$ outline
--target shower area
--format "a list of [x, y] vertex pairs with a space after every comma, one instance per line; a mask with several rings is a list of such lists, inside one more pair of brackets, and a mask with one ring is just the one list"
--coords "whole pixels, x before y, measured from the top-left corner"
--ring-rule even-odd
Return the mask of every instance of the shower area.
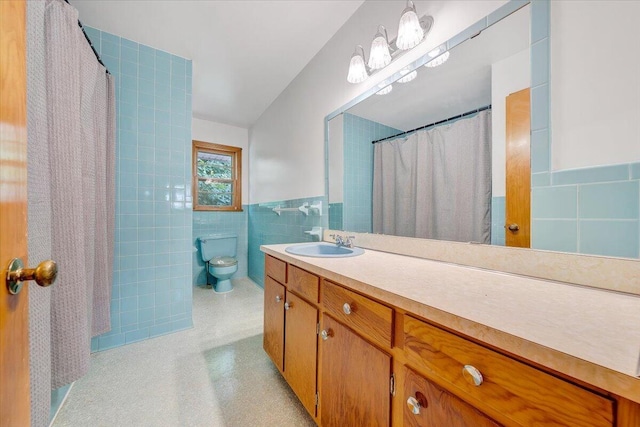
[[91, 338], [109, 331], [111, 327], [110, 311], [114, 258], [116, 133], [115, 79], [99, 61], [79, 23], [77, 11], [63, 0], [27, 1], [27, 155], [28, 259], [34, 261], [52, 259], [58, 264], [58, 278], [51, 287], [29, 286], [29, 331], [31, 410], [31, 426], [49, 426], [52, 398], [55, 406], [60, 404], [57, 398], [67, 390], [70, 384], [89, 370]]

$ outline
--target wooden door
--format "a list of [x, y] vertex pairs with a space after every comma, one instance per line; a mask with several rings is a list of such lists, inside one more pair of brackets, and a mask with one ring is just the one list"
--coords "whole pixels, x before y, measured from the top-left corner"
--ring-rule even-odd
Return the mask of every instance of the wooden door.
[[363, 426], [373, 427], [390, 425], [390, 397], [391, 357], [366, 341], [331, 317], [323, 315], [323, 329], [329, 333], [328, 340], [320, 340], [321, 358], [320, 418], [323, 427]]
[[318, 312], [316, 308], [292, 293], [287, 292], [285, 318], [285, 332], [284, 377], [312, 417], [316, 417], [316, 406], [315, 402], [316, 390], [317, 344], [317, 332]]
[[403, 425], [409, 427], [445, 426], [450, 427], [499, 427], [500, 425], [464, 401], [427, 380], [409, 369], [404, 368], [405, 374], [403, 399], [408, 405], [404, 405], [403, 418]]
[[530, 91], [528, 88], [509, 95], [506, 99], [506, 189], [505, 242], [506, 246], [530, 247], [530, 203], [531, 181], [530, 152]]
[[266, 275], [264, 290], [264, 324], [263, 347], [265, 351], [281, 372], [283, 371], [284, 343], [284, 315], [285, 287]]
[[26, 263], [27, 247], [26, 237], [27, 229], [27, 168], [26, 95], [26, 4], [23, 0], [1, 0], [0, 5], [0, 275], [2, 279], [0, 285], [0, 426], [30, 426], [28, 318], [28, 287], [24, 286], [18, 295], [10, 295], [5, 284], [6, 270], [11, 259], [19, 257]]

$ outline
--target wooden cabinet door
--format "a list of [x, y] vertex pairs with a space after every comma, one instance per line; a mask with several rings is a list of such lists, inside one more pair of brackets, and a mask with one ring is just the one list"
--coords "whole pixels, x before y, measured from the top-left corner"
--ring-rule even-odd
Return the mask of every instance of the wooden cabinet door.
[[315, 401], [316, 391], [317, 345], [317, 332], [318, 312], [316, 308], [292, 293], [287, 292], [285, 311], [285, 343], [284, 366], [284, 376], [290, 386], [310, 414], [314, 417], [316, 416], [316, 405]]
[[264, 324], [263, 347], [266, 352], [281, 372], [283, 371], [284, 351], [284, 315], [285, 287], [276, 281], [267, 276], [265, 279], [264, 294]]
[[321, 424], [326, 427], [365, 426], [369, 427], [390, 425], [390, 396], [391, 356], [378, 349], [329, 316], [323, 315], [323, 329], [330, 336], [325, 340], [320, 340], [321, 354], [321, 373], [320, 404]]
[[451, 427], [499, 427], [500, 425], [462, 400], [427, 380], [409, 369], [405, 368], [405, 374], [403, 400], [408, 403], [404, 406], [403, 426], [414, 427], [446, 426]]
[[11, 295], [5, 283], [6, 269], [13, 258], [21, 258], [28, 267], [27, 256], [27, 116], [26, 37], [26, 2], [1, 0], [0, 5], [0, 274], [2, 278], [0, 285], [0, 426], [30, 426], [30, 389], [28, 324], [28, 286], [34, 286], [25, 284], [20, 294]]

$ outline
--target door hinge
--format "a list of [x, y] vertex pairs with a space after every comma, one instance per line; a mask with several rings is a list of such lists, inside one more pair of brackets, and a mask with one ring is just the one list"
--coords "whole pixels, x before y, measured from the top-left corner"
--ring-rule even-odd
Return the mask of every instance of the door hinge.
[[319, 396], [317, 392], [315, 395], [315, 406], [317, 407], [319, 404]]
[[390, 394], [393, 396], [395, 396], [395, 374], [391, 374], [390, 381]]
[[316, 329], [316, 334], [319, 335], [320, 331], [320, 324], [318, 321]]

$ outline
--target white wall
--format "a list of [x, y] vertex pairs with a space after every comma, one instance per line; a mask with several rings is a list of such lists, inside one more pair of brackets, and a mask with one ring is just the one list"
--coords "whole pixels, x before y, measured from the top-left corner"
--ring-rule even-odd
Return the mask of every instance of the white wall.
[[515, 92], [530, 87], [530, 49], [526, 49], [510, 57], [492, 64], [492, 150], [492, 197], [500, 197], [505, 196], [506, 166], [506, 97]]
[[192, 138], [199, 141], [227, 145], [242, 148], [242, 205], [249, 204], [249, 183], [250, 155], [248, 133], [248, 129], [228, 125], [201, 119], [192, 118]]
[[551, 78], [552, 170], [559, 170], [640, 161], [640, 32], [637, 21], [640, 11], [640, 1], [582, 1], [578, 2], [551, 2]]
[[[250, 160], [250, 204], [320, 195], [325, 194], [324, 175], [324, 117], [415, 60], [504, 4], [507, 0], [483, 1], [415, 1], [416, 9], [420, 15], [429, 14], [436, 20], [427, 40], [363, 83], [356, 85], [349, 84], [346, 80], [349, 60], [356, 44], [363, 44], [368, 57], [369, 46], [379, 23], [387, 26], [390, 40], [396, 36], [398, 18], [404, 7], [404, 1], [369, 1], [365, 2], [263, 114], [249, 132]], [[287, 66], [285, 57], [282, 66]]]

